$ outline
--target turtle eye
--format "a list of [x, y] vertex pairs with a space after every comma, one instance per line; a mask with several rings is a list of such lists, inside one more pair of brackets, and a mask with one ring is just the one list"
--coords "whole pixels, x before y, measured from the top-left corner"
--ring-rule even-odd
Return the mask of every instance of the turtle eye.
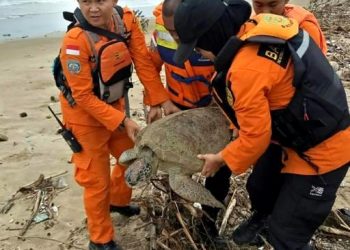
[[152, 172], [152, 168], [150, 164], [147, 163], [144, 169], [145, 173], [144, 174], [147, 179], [151, 177]]
[[139, 176], [135, 173], [134, 172], [134, 171], [128, 169], [125, 171], [125, 175], [124, 175], [126, 183], [130, 186], [131, 186], [131, 187], [136, 185], [137, 184], [139, 180]]
[[151, 168], [149, 164], [145, 164], [143, 168], [140, 172], [137, 179], [137, 182], [147, 181], [151, 175]]

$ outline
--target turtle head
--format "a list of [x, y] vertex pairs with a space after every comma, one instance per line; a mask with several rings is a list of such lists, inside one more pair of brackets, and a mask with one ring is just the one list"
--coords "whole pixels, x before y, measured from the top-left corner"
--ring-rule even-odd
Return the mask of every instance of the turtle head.
[[133, 186], [137, 185], [138, 183], [147, 181], [151, 178], [152, 174], [152, 169], [151, 164], [148, 163], [145, 159], [141, 158], [136, 160], [130, 165], [129, 166], [125, 172], [125, 180], [128, 185], [132, 187]]
[[125, 151], [119, 156], [118, 160], [118, 164], [122, 165], [123, 166], [129, 166], [137, 157], [137, 153], [136, 149], [132, 148]]
[[134, 186], [141, 182], [149, 181], [154, 172], [152, 166], [157, 166], [153, 152], [149, 147], [145, 146], [141, 148], [136, 148], [127, 150], [122, 153], [117, 162], [122, 165], [127, 166], [127, 168], [124, 175], [126, 183], [130, 186]]

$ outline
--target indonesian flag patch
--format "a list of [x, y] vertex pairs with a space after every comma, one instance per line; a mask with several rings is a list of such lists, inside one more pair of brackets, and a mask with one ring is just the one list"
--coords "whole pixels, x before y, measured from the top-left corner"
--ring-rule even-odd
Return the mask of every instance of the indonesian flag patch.
[[66, 54], [69, 55], [73, 55], [77, 56], [81, 54], [80, 53], [79, 46], [73, 45], [67, 45], [66, 48]]

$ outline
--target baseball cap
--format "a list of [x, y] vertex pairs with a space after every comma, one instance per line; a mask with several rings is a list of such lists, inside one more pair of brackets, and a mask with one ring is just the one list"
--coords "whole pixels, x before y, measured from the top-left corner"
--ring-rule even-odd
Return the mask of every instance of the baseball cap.
[[175, 54], [173, 59], [175, 63], [179, 64], [183, 64], [189, 57], [193, 51], [199, 38], [207, 32], [223, 14], [225, 10], [227, 4], [220, 0], [183, 0], [178, 6], [175, 12], [174, 19], [174, 25], [177, 33], [181, 41]]

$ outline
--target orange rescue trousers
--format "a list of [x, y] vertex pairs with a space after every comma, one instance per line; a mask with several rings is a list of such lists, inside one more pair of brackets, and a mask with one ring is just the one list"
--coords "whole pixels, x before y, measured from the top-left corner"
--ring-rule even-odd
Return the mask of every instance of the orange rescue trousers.
[[75, 165], [75, 179], [79, 185], [84, 188], [84, 204], [87, 217], [90, 240], [96, 243], [106, 243], [113, 239], [114, 235], [114, 231], [109, 210], [109, 205], [123, 206], [128, 205], [130, 201], [132, 192], [125, 182], [124, 177], [125, 167], [116, 164], [112, 172], [110, 170], [110, 154], [117, 159], [121, 153], [127, 149], [133, 147], [133, 143], [124, 130], [119, 128], [112, 132], [103, 127], [95, 127], [71, 124], [67, 124], [77, 138], [83, 148], [82, 152], [73, 154], [73, 161]]

